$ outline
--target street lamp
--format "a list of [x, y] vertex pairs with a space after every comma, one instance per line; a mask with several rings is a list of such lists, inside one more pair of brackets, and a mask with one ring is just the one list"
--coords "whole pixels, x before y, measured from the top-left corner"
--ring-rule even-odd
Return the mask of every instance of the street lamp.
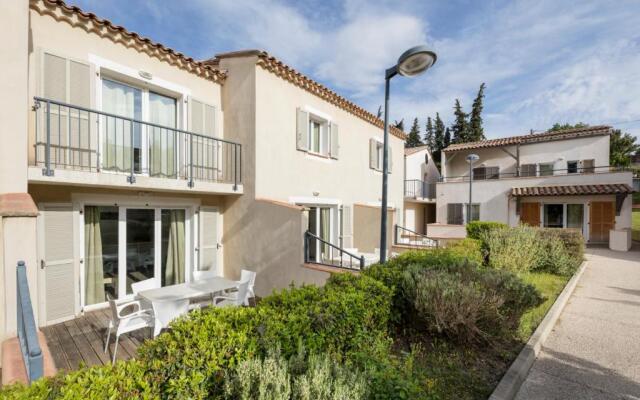
[[466, 160], [469, 164], [469, 202], [467, 208], [467, 223], [470, 222], [471, 213], [472, 195], [473, 168], [474, 161], [475, 162], [479, 160], [479, 156], [476, 154], [471, 154], [467, 155]]
[[399, 58], [397, 64], [385, 71], [385, 99], [384, 122], [383, 164], [383, 170], [381, 222], [380, 249], [380, 263], [386, 262], [386, 254], [387, 242], [386, 244], [387, 218], [388, 154], [389, 94], [390, 80], [398, 74], [408, 77], [416, 76], [424, 72], [436, 62], [437, 57], [435, 53], [430, 50], [424, 45], [413, 47], [403, 53]]

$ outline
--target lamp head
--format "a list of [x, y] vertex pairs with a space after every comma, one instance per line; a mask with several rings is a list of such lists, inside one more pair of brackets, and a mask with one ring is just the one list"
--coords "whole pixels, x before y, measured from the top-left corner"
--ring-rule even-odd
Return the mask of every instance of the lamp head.
[[468, 163], [473, 163], [479, 160], [479, 156], [476, 154], [472, 153], [472, 154], [467, 155], [466, 159]]
[[410, 48], [399, 57], [397, 65], [398, 73], [404, 76], [410, 77], [418, 75], [424, 72], [436, 62], [437, 58], [436, 54], [428, 49], [427, 46], [421, 45]]

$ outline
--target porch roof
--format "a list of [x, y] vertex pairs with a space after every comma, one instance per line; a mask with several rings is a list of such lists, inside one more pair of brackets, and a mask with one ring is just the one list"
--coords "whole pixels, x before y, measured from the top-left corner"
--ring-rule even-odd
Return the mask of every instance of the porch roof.
[[633, 192], [633, 190], [628, 184], [593, 184], [589, 185], [574, 185], [550, 186], [515, 187], [511, 189], [511, 196], [517, 197], [530, 196], [555, 196], [578, 195], [597, 195], [620, 194], [628, 194]]

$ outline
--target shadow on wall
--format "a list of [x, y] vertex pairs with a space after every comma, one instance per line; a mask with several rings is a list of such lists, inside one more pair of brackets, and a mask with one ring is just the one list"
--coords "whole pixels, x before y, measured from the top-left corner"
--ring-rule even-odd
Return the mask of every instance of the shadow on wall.
[[537, 399], [564, 398], [568, 399], [597, 398], [609, 399], [620, 398], [640, 398], [640, 383], [624, 376], [613, 370], [593, 362], [568, 354], [545, 349], [542, 357], [537, 359], [518, 395], [517, 399]]
[[308, 226], [307, 219], [300, 207], [269, 200], [257, 200], [249, 203], [246, 210], [239, 219], [229, 226], [226, 220], [225, 241], [225, 252], [233, 252], [224, 258], [231, 265], [225, 265], [225, 277], [238, 278], [243, 267], [257, 272], [256, 283], [256, 294], [262, 297], [270, 294], [275, 289], [287, 288], [291, 283], [298, 285], [303, 283], [322, 285], [330, 275], [327, 273], [308, 269], [303, 267], [303, 235]]

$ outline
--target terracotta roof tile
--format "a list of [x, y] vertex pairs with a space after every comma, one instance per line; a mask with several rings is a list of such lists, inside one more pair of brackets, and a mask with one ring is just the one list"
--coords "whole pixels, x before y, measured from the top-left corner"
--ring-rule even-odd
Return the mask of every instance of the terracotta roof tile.
[[442, 150], [448, 152], [473, 149], [483, 148], [500, 147], [518, 144], [525, 144], [565, 139], [603, 135], [609, 135], [611, 132], [611, 126], [594, 126], [582, 128], [571, 129], [533, 134], [501, 138], [467, 143], [453, 144]]
[[[384, 122], [373, 114], [363, 108], [341, 96], [334, 91], [299, 72], [269, 54], [265, 51], [257, 50], [243, 50], [233, 52], [218, 54], [212, 59], [204, 62], [214, 66], [218, 66], [221, 59], [225, 58], [255, 56], [258, 57], [257, 65], [266, 70], [287, 81], [360, 118], [382, 129], [384, 126]], [[407, 135], [401, 130], [392, 126], [389, 132], [393, 135], [405, 141]]]
[[87, 13], [75, 6], [70, 6], [61, 0], [30, 0], [30, 8], [42, 15], [48, 15], [58, 21], [64, 21], [75, 27], [79, 27], [88, 32], [92, 32], [102, 37], [106, 37], [115, 42], [132, 47], [148, 55], [170, 63], [189, 72], [218, 83], [222, 83], [226, 76], [224, 72], [202, 62], [194, 59], [143, 36], [135, 32], [129, 31], [125, 28], [114, 24], [110, 21], [99, 17], [92, 13]]
[[596, 195], [619, 194], [628, 194], [633, 192], [633, 190], [628, 184], [595, 184], [591, 185], [575, 185], [551, 186], [514, 187], [511, 191], [511, 195], [516, 197], [527, 196], [553, 196], [576, 195]]

